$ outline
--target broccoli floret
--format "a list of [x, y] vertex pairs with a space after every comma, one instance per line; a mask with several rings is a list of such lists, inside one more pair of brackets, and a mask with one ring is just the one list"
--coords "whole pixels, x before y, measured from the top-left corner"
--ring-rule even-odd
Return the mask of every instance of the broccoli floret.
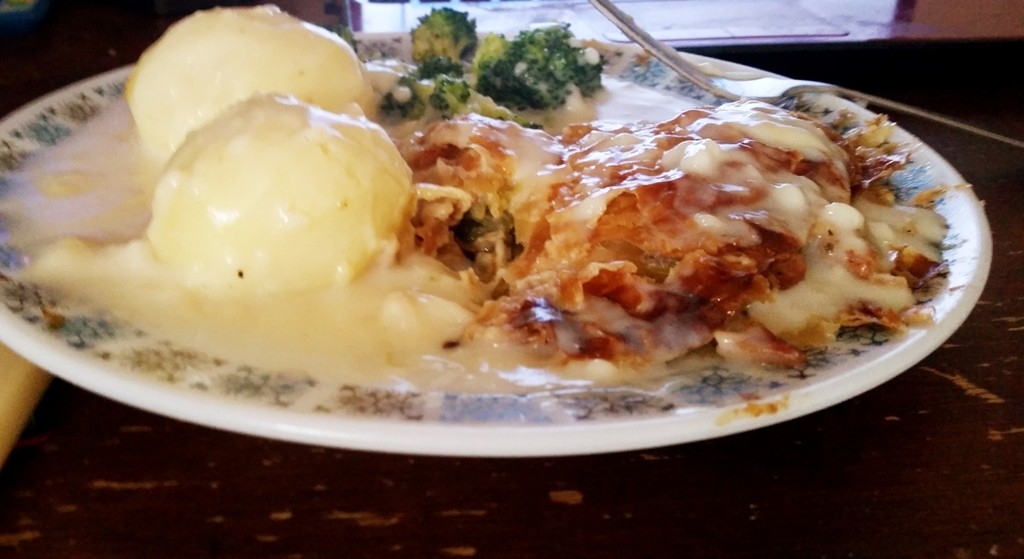
[[521, 32], [511, 41], [498, 35], [487, 35], [477, 49], [472, 65], [476, 78], [476, 89], [481, 93], [491, 97], [498, 103], [517, 109], [530, 109], [545, 110], [560, 107], [566, 102], [571, 86], [575, 86], [585, 96], [591, 96], [601, 88], [601, 72], [605, 61], [595, 50], [579, 46], [567, 25], [556, 25]]
[[444, 75], [435, 77], [433, 90], [429, 98], [430, 105], [437, 110], [446, 118], [463, 111], [471, 94], [471, 89], [468, 83], [464, 80]]
[[497, 104], [494, 100], [475, 91], [471, 87], [465, 80], [446, 76], [437, 76], [433, 84], [433, 90], [428, 99], [429, 106], [444, 118], [450, 118], [455, 115], [470, 114], [477, 114], [491, 118], [515, 122], [525, 127], [536, 128], [540, 126], [515, 113], [506, 107]]
[[472, 62], [474, 72], [478, 72], [482, 66], [489, 66], [507, 56], [510, 41], [500, 34], [493, 33], [489, 33], [480, 41], [474, 55]]
[[409, 120], [422, 119], [429, 121], [438, 118], [450, 118], [455, 115], [470, 114], [478, 114], [491, 118], [515, 122], [525, 127], [538, 128], [539, 126], [496, 102], [491, 98], [476, 91], [464, 77], [441, 74], [428, 78], [422, 78], [420, 69], [412, 69], [410, 72], [400, 77], [393, 88], [384, 95], [381, 105], [381, 112], [397, 120]]
[[419, 81], [414, 75], [405, 75], [400, 77], [397, 83], [384, 97], [381, 104], [381, 111], [390, 116], [405, 120], [421, 118], [425, 114], [428, 102], [433, 90], [433, 81]]
[[422, 79], [434, 78], [441, 75], [446, 75], [456, 77], [460, 77], [464, 75], [464, 67], [462, 63], [443, 56], [437, 56], [426, 59], [419, 64], [416, 71], [417, 76]]
[[397, 119], [408, 120], [424, 118], [431, 119], [439, 117], [448, 118], [454, 115], [469, 112], [467, 101], [471, 98], [472, 91], [469, 85], [464, 79], [445, 75], [440, 75], [430, 79], [418, 79], [414, 72], [401, 77], [396, 84], [383, 98], [381, 108], [383, 113]]
[[470, 19], [466, 13], [445, 7], [432, 9], [428, 15], [419, 18], [418, 23], [411, 32], [413, 62], [422, 63], [434, 57], [443, 57], [455, 62], [460, 61], [471, 55], [478, 42], [475, 20]]

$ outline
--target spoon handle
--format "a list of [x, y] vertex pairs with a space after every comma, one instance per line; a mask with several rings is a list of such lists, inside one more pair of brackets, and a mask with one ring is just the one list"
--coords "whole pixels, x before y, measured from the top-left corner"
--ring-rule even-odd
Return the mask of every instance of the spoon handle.
[[834, 91], [840, 95], [856, 101], [860, 101], [893, 112], [899, 112], [935, 122], [970, 133], [1001, 142], [1024, 150], [1024, 141], [1002, 135], [929, 110], [897, 101], [837, 86]]
[[631, 16], [618, 8], [612, 0], [589, 0], [593, 7], [618, 28], [630, 39], [674, 72], [684, 76], [703, 89], [720, 98], [736, 100], [737, 96], [717, 86], [704, 71], [694, 64], [688, 61], [677, 51], [665, 43], [655, 38], [639, 26]]

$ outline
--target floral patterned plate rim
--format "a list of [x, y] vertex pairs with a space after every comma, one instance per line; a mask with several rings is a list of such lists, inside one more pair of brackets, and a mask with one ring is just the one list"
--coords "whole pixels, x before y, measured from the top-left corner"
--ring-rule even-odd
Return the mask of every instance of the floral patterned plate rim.
[[[545, 456], [620, 451], [696, 441], [764, 427], [832, 406], [877, 386], [917, 364], [956, 331], [976, 304], [988, 276], [992, 240], [982, 206], [968, 186], [946, 189], [937, 207], [951, 227], [943, 248], [949, 272], [927, 295], [935, 317], [934, 324], [894, 336], [871, 329], [848, 330], [829, 350], [813, 353], [805, 370], [754, 374], [717, 365], [659, 380], [657, 387], [640, 385], [557, 389], [518, 393], [487, 393], [412, 391], [345, 384], [312, 377], [300, 371], [271, 371], [256, 363], [235, 363], [159, 338], [103, 314], [79, 308], [43, 288], [15, 279], [24, 258], [8, 241], [8, 224], [0, 223], [0, 341], [58, 377], [119, 402], [186, 421], [240, 433], [332, 447], [417, 454], [476, 456]], [[66, 87], [23, 107], [0, 121], [0, 200], [7, 191], [6, 179], [29, 155], [61, 141], [120, 95], [130, 68], [120, 68]], [[608, 75], [680, 96], [681, 101], [714, 102], [655, 62], [643, 60], [631, 46], [607, 46]], [[898, 190], [907, 194], [936, 185], [962, 186], [963, 178], [934, 151], [901, 129], [896, 138], [914, 146], [911, 165], [894, 178]], [[824, 95], [810, 100], [809, 111], [829, 112], [843, 107], [867, 118], [872, 114], [846, 101]], [[401, 55], [401, 36], [363, 37], [362, 50]], [[700, 63], [729, 71], [759, 71], [697, 56]]]

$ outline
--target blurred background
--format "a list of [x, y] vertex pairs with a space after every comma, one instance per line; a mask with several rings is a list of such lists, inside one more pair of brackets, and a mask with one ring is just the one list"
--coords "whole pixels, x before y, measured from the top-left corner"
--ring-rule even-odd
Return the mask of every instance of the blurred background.
[[[917, 41], [1018, 39], [1024, 36], [1024, 0], [860, 0], [853, 2], [846, 0], [621, 0], [624, 9], [655, 36], [679, 46], [745, 45], [867, 42], [881, 40]], [[504, 31], [542, 22], [559, 21], [569, 22], [578, 36], [625, 42], [625, 37], [593, 10], [585, 0], [459, 0], [450, 2], [425, 0], [349, 0], [348, 5], [342, 0], [281, 0], [276, 4], [308, 20], [321, 23], [343, 23], [349, 16], [356, 31], [389, 32], [409, 29], [417, 19], [433, 7], [447, 5], [465, 11], [478, 18], [482, 31]], [[149, 0], [151, 9], [165, 16], [214, 5], [252, 3], [238, 0]], [[140, 4], [139, 0], [120, 0], [125, 3]]]

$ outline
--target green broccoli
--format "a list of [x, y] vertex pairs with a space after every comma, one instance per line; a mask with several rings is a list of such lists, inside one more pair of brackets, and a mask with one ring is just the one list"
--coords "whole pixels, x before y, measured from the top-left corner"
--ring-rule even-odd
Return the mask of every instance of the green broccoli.
[[601, 73], [604, 61], [596, 51], [580, 47], [566, 25], [555, 25], [520, 32], [516, 37], [510, 40], [495, 34], [489, 35], [480, 42], [472, 62], [472, 69], [476, 76], [476, 91], [493, 98], [497, 103], [516, 109], [548, 110], [565, 105], [571, 86], [575, 86], [585, 96], [591, 96], [601, 88]]
[[444, 75], [437, 76], [432, 79], [418, 79], [415, 71], [401, 77], [393, 88], [382, 99], [381, 109], [383, 113], [399, 120], [450, 118], [455, 115], [470, 114], [478, 114], [491, 118], [515, 122], [525, 127], [535, 128], [539, 126], [472, 89], [465, 79]]
[[431, 79], [418, 79], [415, 72], [400, 77], [396, 84], [384, 97], [381, 104], [381, 109], [384, 114], [403, 120], [447, 118], [457, 114], [463, 114], [469, 111], [467, 103], [472, 93], [470, 86], [464, 79], [441, 74]]
[[403, 75], [392, 89], [384, 95], [381, 105], [381, 111], [385, 114], [404, 120], [418, 119], [424, 116], [428, 105], [428, 100], [434, 89], [432, 81], [424, 80], [419, 80], [413, 75]]
[[472, 63], [474, 71], [478, 71], [481, 65], [489, 65], [498, 60], [506, 56], [510, 41], [500, 34], [490, 33], [483, 37], [476, 49]]
[[427, 59], [419, 63], [417, 67], [416, 74], [420, 79], [430, 79], [442, 75], [446, 75], [456, 77], [460, 77], [464, 75], [464, 67], [462, 63], [443, 56], [435, 56]]
[[442, 114], [446, 118], [459, 113], [464, 109], [471, 94], [471, 89], [468, 83], [464, 80], [444, 75], [435, 77], [433, 89], [428, 100], [431, 106]]
[[432, 58], [443, 57], [455, 62], [461, 61], [472, 54], [478, 42], [475, 20], [470, 19], [466, 13], [445, 7], [432, 9], [428, 15], [419, 18], [418, 23], [411, 31], [413, 62], [422, 63]]

